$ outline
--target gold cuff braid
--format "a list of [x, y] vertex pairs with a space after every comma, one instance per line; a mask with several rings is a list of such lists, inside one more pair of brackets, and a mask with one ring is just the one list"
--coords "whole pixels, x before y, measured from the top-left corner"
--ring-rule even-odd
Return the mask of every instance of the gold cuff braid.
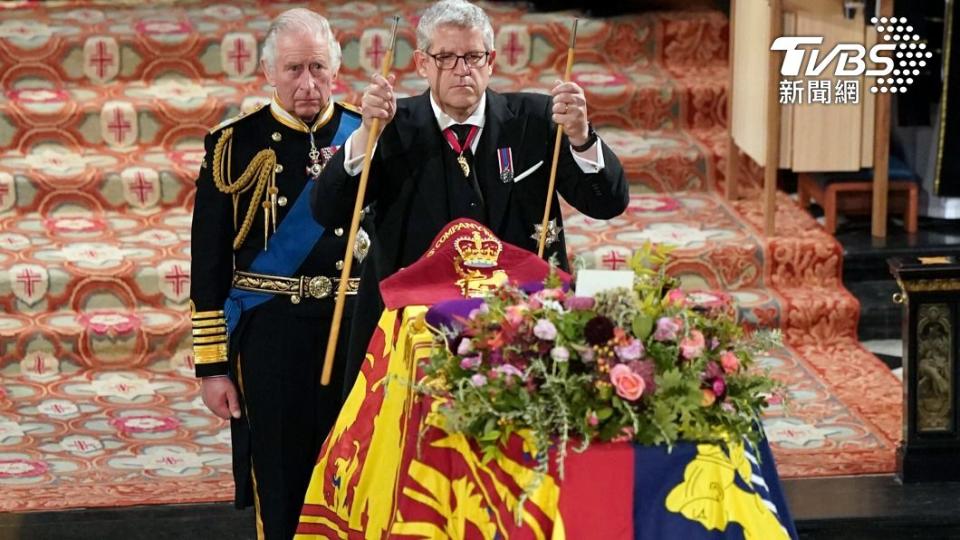
[[225, 319], [221, 317], [222, 318], [210, 319], [195, 319], [193, 322], [193, 329], [204, 328], [222, 326], [226, 324]]
[[[212, 310], [210, 311], [193, 311], [191, 316], [192, 320], [193, 347], [195, 364], [209, 364], [228, 361], [228, 350], [227, 343], [228, 339], [226, 323], [223, 310]], [[195, 310], [192, 300], [190, 309]]]
[[225, 331], [217, 335], [207, 336], [194, 336], [193, 341], [194, 345], [203, 344], [209, 344], [224, 343], [228, 340]]
[[224, 310], [218, 310], [216, 311], [196, 311], [191, 314], [191, 318], [196, 321], [196, 320], [201, 319], [220, 318], [224, 317]]
[[226, 362], [228, 358], [228, 350], [226, 342], [212, 345], [196, 345], [193, 347], [194, 353], [194, 362], [198, 365]]

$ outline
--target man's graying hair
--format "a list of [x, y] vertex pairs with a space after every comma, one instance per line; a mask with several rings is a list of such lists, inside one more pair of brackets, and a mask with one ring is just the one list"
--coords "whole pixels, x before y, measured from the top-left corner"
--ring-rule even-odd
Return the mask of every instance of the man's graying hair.
[[341, 47], [332, 32], [329, 23], [326, 18], [310, 10], [302, 8], [295, 8], [286, 11], [277, 16], [271, 23], [264, 42], [261, 56], [270, 69], [274, 68], [276, 60], [276, 42], [280, 34], [290, 32], [300, 32], [317, 35], [327, 40], [331, 64], [331, 69], [334, 74], [338, 71], [341, 61]]
[[476, 28], [481, 30], [484, 45], [488, 51], [494, 49], [494, 32], [490, 21], [483, 9], [464, 0], [441, 0], [428, 8], [420, 18], [417, 28], [417, 48], [423, 51], [427, 51], [431, 45], [431, 40], [437, 27], [447, 25], [453, 25], [468, 28]]

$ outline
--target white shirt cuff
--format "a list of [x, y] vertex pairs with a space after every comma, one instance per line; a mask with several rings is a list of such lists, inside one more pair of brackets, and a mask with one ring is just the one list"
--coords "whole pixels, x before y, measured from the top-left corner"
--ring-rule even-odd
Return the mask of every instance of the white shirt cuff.
[[570, 146], [569, 148], [574, 160], [584, 173], [589, 174], [594, 174], [599, 172], [604, 169], [604, 164], [603, 153], [600, 146], [601, 142], [599, 138], [594, 144], [586, 150], [582, 152], [577, 152]]
[[[352, 137], [348, 137], [343, 146], [344, 156], [344, 169], [347, 175], [352, 176], [356, 176], [361, 173], [365, 154], [353, 155], [352, 141]], [[373, 149], [375, 151], [378, 143], [375, 143]]]

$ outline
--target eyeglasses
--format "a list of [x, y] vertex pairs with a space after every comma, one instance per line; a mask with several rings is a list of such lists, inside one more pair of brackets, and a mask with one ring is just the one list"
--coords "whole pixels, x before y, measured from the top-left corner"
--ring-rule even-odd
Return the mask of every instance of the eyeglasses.
[[462, 59], [467, 67], [483, 67], [487, 62], [490, 52], [488, 51], [473, 51], [462, 55], [458, 55], [451, 53], [442, 53], [436, 54], [424, 53], [433, 58], [438, 69], [445, 70], [449, 70], [454, 69], [460, 59]]

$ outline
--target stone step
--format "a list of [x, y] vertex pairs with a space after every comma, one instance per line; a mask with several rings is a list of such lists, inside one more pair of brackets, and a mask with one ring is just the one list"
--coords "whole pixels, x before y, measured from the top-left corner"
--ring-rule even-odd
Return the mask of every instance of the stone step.
[[[259, 49], [270, 19], [291, 5], [240, 0], [225, 4], [208, 5], [202, 2], [167, 2], [157, 5], [118, 5], [106, 9], [69, 3], [15, 3], [16, 9], [6, 9], [0, 29], [0, 68], [6, 88], [23, 79], [36, 78], [94, 85], [115, 80], [127, 81], [150, 80], [173, 71], [192, 78], [242, 78], [251, 76], [257, 69]], [[485, 3], [496, 32], [496, 71], [514, 73], [564, 70], [572, 20], [580, 16], [576, 48], [578, 62], [618, 65], [658, 64], [679, 69], [709, 66], [727, 62], [728, 19], [719, 11], [650, 13], [595, 19], [576, 12], [532, 13], [521, 3]], [[415, 21], [428, 1], [349, 2], [334, 4], [315, 0], [296, 5], [315, 9], [328, 17], [343, 49], [342, 75], [355, 76], [377, 71], [386, 48], [394, 16], [400, 16], [395, 64], [399, 72], [413, 72], [412, 52], [415, 47]]]
[[[201, 137], [214, 125], [271, 98], [272, 90], [261, 76], [242, 81], [209, 79], [193, 80], [177, 76], [167, 76], [148, 81], [116, 82], [93, 86], [70, 84], [59, 86], [49, 80], [23, 81], [0, 96], [0, 150], [12, 149], [27, 153], [33, 145], [52, 140], [93, 148], [102, 147], [127, 150], [139, 145], [175, 145], [184, 139]], [[571, 77], [585, 89], [591, 120], [595, 126], [646, 130], [707, 129], [724, 129], [726, 114], [725, 70], [709, 69], [692, 70], [677, 78], [657, 66], [635, 67], [626, 71], [614, 70], [599, 64], [578, 64]], [[523, 75], [494, 75], [490, 87], [502, 91], [520, 90], [547, 93], [559, 76], [550, 72], [538, 77]], [[345, 76], [336, 79], [334, 99], [358, 104], [367, 79]], [[401, 76], [396, 87], [398, 96], [418, 95], [427, 89], [425, 81], [413, 72]]]

